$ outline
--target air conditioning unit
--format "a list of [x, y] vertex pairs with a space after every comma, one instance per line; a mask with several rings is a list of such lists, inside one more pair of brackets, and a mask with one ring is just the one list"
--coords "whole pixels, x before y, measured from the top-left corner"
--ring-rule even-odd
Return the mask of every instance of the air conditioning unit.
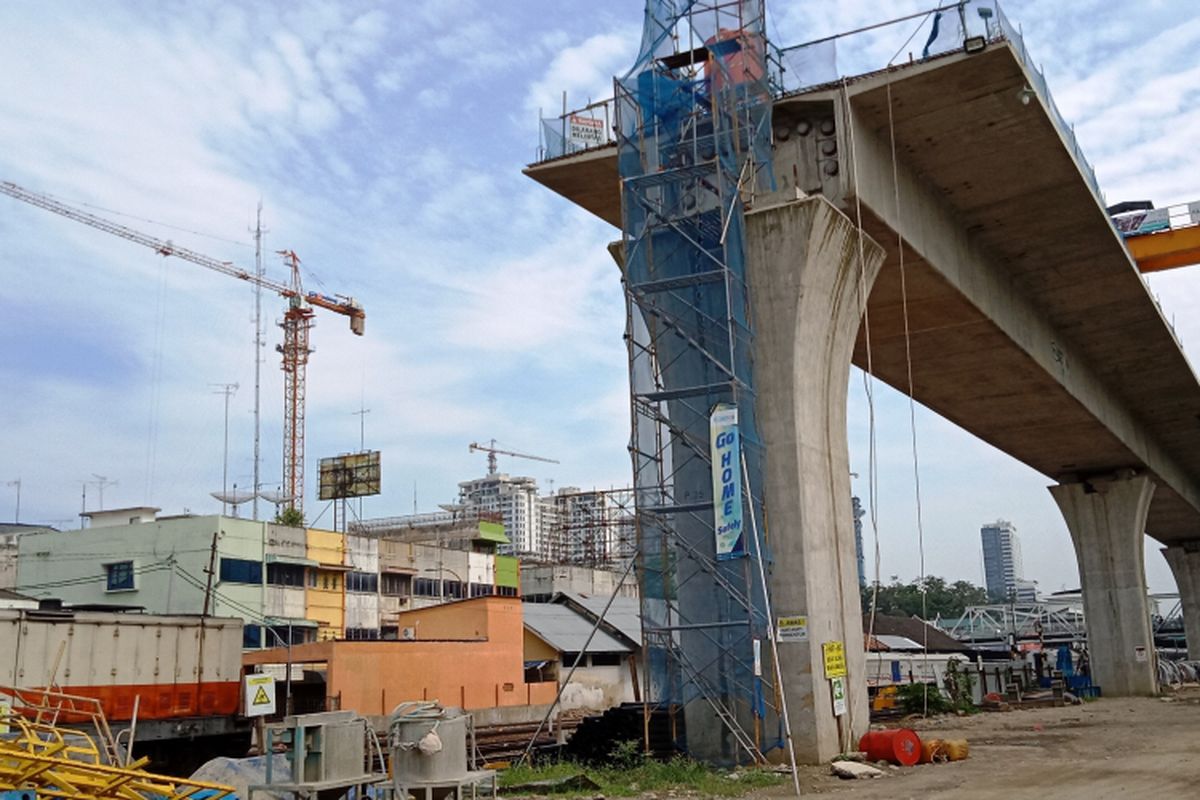
[[403, 627], [400, 632], [400, 639], [410, 641], [416, 639], [416, 632], [414, 627]]

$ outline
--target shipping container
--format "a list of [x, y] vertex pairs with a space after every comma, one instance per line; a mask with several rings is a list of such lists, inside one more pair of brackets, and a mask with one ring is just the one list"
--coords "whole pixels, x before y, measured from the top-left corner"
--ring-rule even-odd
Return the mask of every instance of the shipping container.
[[52, 684], [58, 691], [99, 700], [109, 721], [130, 720], [137, 699], [139, 720], [161, 720], [185, 717], [231, 715], [238, 712], [243, 623], [241, 619], [189, 616], [159, 616], [134, 613], [0, 609], [0, 685], [19, 688], [45, 687]]

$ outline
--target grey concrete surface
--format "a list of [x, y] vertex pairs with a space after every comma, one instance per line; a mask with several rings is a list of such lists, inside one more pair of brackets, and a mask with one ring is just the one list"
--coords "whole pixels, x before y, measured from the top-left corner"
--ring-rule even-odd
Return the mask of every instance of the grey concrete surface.
[[845, 646], [849, 674], [860, 677], [865, 670], [846, 431], [846, 398], [851, 356], [867, 294], [884, 258], [881, 247], [860, 234], [856, 226], [824, 198], [816, 197], [752, 211], [747, 216], [747, 273], [756, 320], [755, 373], [760, 430], [768, 449], [765, 477], [765, 500], [770, 512], [767, 534], [774, 558], [769, 578], [775, 616], [807, 615], [808, 641], [779, 643], [779, 658], [798, 758], [805, 763], [820, 762], [855, 746], [868, 724], [867, 689], [861, 680], [847, 681], [848, 714], [834, 717], [829, 682], [825, 676], [821, 643], [837, 640]]
[[1048, 487], [1066, 521], [1076, 551], [1082, 588], [1092, 677], [1106, 696], [1154, 695], [1158, 692], [1152, 629], [1150, 625], [1144, 565], [1143, 530], [1156, 485], [1146, 475], [1133, 475], [1114, 480], [1096, 480]]
[[1200, 539], [1161, 549], [1163, 555], [1171, 569], [1176, 582], [1182, 610], [1189, 660], [1200, 660]]

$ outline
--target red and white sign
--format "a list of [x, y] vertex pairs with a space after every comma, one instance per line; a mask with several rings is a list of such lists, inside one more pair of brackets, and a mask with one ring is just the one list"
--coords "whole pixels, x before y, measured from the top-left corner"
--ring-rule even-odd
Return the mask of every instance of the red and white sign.
[[599, 146], [605, 144], [604, 124], [603, 120], [572, 114], [568, 117], [568, 137], [571, 142], [584, 148]]

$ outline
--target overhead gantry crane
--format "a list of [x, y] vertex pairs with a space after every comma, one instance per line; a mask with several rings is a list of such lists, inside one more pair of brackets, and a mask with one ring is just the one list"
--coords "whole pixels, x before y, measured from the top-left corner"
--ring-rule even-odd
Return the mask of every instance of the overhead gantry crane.
[[1146, 202], [1126, 202], [1108, 208], [1115, 224], [1140, 272], [1144, 273], [1161, 271], [1200, 264], [1200, 202], [1157, 208]]
[[31, 191], [11, 182], [0, 181], [0, 193], [67, 218], [150, 248], [163, 257], [172, 256], [274, 292], [287, 300], [288, 306], [281, 323], [284, 332], [283, 343], [276, 348], [282, 354], [282, 369], [285, 375], [283, 494], [289, 507], [303, 511], [306, 365], [311, 351], [309, 341], [315, 306], [348, 317], [351, 331], [360, 337], [365, 332], [365, 313], [361, 305], [351, 297], [305, 291], [302, 285], [299, 259], [293, 251], [278, 251], [291, 271], [290, 281], [285, 283], [248, 271], [228, 261], [222, 261], [157, 238], [83, 210], [73, 207], [47, 195]]

